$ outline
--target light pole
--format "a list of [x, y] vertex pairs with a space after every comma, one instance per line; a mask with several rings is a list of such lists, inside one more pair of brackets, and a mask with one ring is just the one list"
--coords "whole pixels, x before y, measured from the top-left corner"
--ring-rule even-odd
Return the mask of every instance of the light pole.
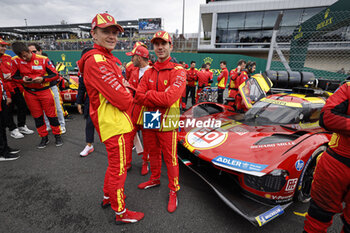
[[28, 30], [27, 19], [24, 19], [26, 27], [27, 36], [27, 40], [29, 40], [29, 34]]
[[182, 34], [184, 38], [184, 25], [185, 11], [185, 0], [183, 0], [183, 10], [182, 25]]

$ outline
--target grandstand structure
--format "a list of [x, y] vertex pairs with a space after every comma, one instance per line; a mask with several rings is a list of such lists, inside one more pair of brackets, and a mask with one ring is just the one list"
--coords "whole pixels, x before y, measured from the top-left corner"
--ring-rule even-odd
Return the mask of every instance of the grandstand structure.
[[283, 17], [280, 30], [277, 37], [277, 41], [281, 43], [289, 43], [295, 27], [299, 25], [337, 1], [338, 0], [310, 0], [308, 1], [300, 0], [213, 0], [201, 5], [200, 6], [200, 21], [198, 35], [198, 50], [205, 52], [213, 52], [266, 53], [269, 49], [273, 28], [279, 13], [283, 12]]
[[[80, 50], [86, 47], [91, 47], [93, 44], [90, 33], [91, 27], [91, 23], [64, 24], [54, 25], [27, 26], [5, 27], [0, 27], [0, 37], [9, 42], [16, 41], [35, 42], [40, 43], [45, 50]], [[117, 22], [123, 27], [125, 31], [119, 35], [119, 41], [116, 47], [117, 50], [130, 49], [134, 40], [143, 40], [145, 43], [150, 45], [150, 39], [154, 32], [162, 28], [162, 18], [147, 18], [149, 19], [144, 19], [121, 21]]]

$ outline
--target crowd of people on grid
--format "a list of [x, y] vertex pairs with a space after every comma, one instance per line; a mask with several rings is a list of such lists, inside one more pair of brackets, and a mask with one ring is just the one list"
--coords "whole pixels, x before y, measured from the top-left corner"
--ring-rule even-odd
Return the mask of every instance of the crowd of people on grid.
[[[131, 57], [131, 61], [123, 67], [119, 59], [110, 54], [117, 44], [117, 34], [124, 30], [108, 13], [96, 15], [93, 20], [91, 33], [94, 41], [94, 46], [83, 50], [82, 57], [78, 62], [80, 73], [77, 101], [78, 112], [85, 115], [86, 123], [85, 131], [86, 145], [80, 155], [84, 157], [93, 152], [94, 133], [95, 129], [106, 147], [109, 163], [105, 177], [104, 196], [101, 206], [105, 208], [111, 205], [116, 212], [116, 223], [124, 223], [137, 221], [143, 218], [143, 213], [130, 211], [125, 208], [124, 184], [127, 170], [131, 169], [133, 147], [142, 157], [141, 175], [146, 175], [151, 170], [150, 179], [137, 187], [146, 189], [160, 185], [162, 154], [167, 168], [170, 190], [169, 195], [168, 210], [171, 214], [177, 207], [177, 192], [180, 188], [179, 181], [179, 170], [177, 156], [177, 127], [168, 127], [161, 121], [160, 129], [143, 129], [143, 115], [146, 111], [158, 113], [165, 120], [178, 120], [181, 108], [186, 110], [187, 96], [191, 97], [193, 106], [198, 100], [198, 95], [204, 87], [210, 86], [213, 81], [213, 74], [210, 70], [210, 63], [203, 64], [201, 70], [196, 70], [196, 63], [192, 60], [189, 70], [185, 62], [178, 62], [170, 56], [173, 47], [171, 35], [164, 31], [157, 32], [151, 40], [157, 59], [149, 54], [148, 46], [142, 42], [136, 42], [132, 51], [125, 54]], [[42, 150], [49, 143], [48, 132], [51, 130], [55, 137], [55, 146], [63, 146], [62, 134], [66, 132], [65, 120], [60, 91], [65, 86], [65, 82], [56, 70], [53, 63], [38, 44], [25, 44], [21, 42], [14, 42], [11, 46], [16, 56], [12, 58], [4, 52], [10, 44], [0, 39], [2, 101], [1, 118], [1, 148], [0, 161], [18, 160], [19, 150], [7, 146], [6, 127], [10, 129], [10, 136], [18, 139], [35, 132], [26, 126], [27, 107], [34, 119], [36, 128], [41, 140], [37, 147]], [[220, 89], [225, 89], [228, 78], [226, 62], [221, 61], [222, 72], [218, 79]], [[244, 65], [235, 72], [237, 77], [244, 74]], [[13, 120], [15, 106], [17, 110], [17, 125]], [[218, 102], [223, 103], [221, 94]], [[140, 139], [142, 134], [143, 146]]]
[[[93, 151], [94, 130], [96, 130], [101, 140], [105, 145], [108, 158], [108, 167], [105, 175], [101, 208], [110, 207], [115, 211], [115, 224], [139, 222], [144, 217], [144, 213], [127, 210], [125, 202], [124, 185], [127, 173], [132, 166], [132, 151], [134, 146], [138, 154], [142, 154], [142, 162], [141, 174], [145, 175], [151, 170], [150, 179], [138, 185], [141, 190], [160, 186], [162, 156], [167, 167], [169, 197], [167, 209], [172, 214], [178, 207], [177, 193], [180, 189], [179, 180], [179, 167], [177, 155], [177, 126], [169, 124], [169, 121], [178, 121], [180, 116], [180, 108], [186, 109], [187, 99], [189, 95], [193, 106], [198, 100], [198, 95], [202, 89], [211, 85], [214, 76], [210, 69], [210, 64], [203, 64], [200, 70], [196, 70], [196, 63], [192, 61], [188, 70], [184, 62], [177, 62], [170, 55], [173, 47], [171, 35], [164, 31], [157, 31], [151, 40], [158, 60], [152, 62], [147, 45], [141, 42], [136, 43], [131, 51], [125, 54], [131, 57], [131, 62], [126, 65], [123, 76], [122, 63], [111, 52], [116, 46], [118, 34], [124, 30], [110, 14], [98, 14], [93, 18], [91, 34], [94, 41], [93, 48], [84, 49], [78, 63], [80, 74], [77, 109], [86, 119], [86, 146], [80, 155], [84, 157]], [[38, 133], [41, 138], [38, 148], [45, 148], [48, 143], [48, 132], [50, 128], [55, 136], [55, 146], [63, 146], [61, 134], [65, 132], [65, 125], [58, 87], [64, 85], [52, 62], [36, 44], [27, 45], [21, 42], [12, 43], [12, 50], [17, 56], [12, 58], [5, 54], [7, 43], [0, 38], [1, 102], [0, 111], [0, 161], [14, 160], [18, 159], [19, 150], [9, 147], [6, 134], [6, 127], [10, 128], [10, 135], [16, 139], [35, 132], [26, 126], [26, 106], [30, 110]], [[340, 167], [344, 170], [349, 170], [348, 159], [349, 138], [347, 129], [349, 118], [349, 83], [347, 83], [327, 102], [321, 124], [325, 128], [332, 129], [339, 140], [339, 144], [326, 151], [331, 156], [322, 156], [315, 174], [316, 178], [311, 191], [312, 200], [304, 229], [309, 232], [322, 232], [330, 226], [335, 212], [342, 212], [345, 233], [349, 230], [347, 206], [343, 212], [342, 203], [348, 202], [349, 191], [340, 187], [347, 187], [349, 178], [335, 173], [328, 177], [316, 172], [320, 169], [335, 171], [330, 165]], [[238, 89], [255, 71], [256, 63], [240, 60], [234, 70], [228, 71], [226, 61], [220, 61], [221, 72], [218, 78], [218, 103], [222, 104], [227, 83], [229, 91], [228, 96], [234, 99], [233, 105], [237, 111], [246, 111]], [[151, 114], [152, 119], [159, 118], [159, 127], [147, 128], [144, 123], [146, 114]], [[14, 106], [17, 106], [17, 125], [13, 121]], [[331, 191], [325, 188], [323, 180], [329, 180]], [[333, 193], [332, 202], [327, 193]], [[143, 139], [143, 146], [140, 139], [141, 134]]]

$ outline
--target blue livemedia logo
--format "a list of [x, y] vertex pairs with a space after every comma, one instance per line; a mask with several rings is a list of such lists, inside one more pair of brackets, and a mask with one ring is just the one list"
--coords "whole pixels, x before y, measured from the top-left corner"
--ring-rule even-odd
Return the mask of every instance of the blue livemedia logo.
[[144, 112], [144, 116], [143, 117], [144, 123], [143, 125], [144, 129], [159, 129], [161, 125], [161, 114], [158, 109], [155, 113], [155, 111], [149, 112]]

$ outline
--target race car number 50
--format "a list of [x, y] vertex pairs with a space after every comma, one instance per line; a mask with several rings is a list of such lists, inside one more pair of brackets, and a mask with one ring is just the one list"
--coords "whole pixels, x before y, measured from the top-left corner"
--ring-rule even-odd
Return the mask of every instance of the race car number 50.
[[214, 147], [216, 147], [220, 145], [226, 141], [228, 134], [227, 132], [223, 132], [221, 129], [203, 128], [196, 128], [192, 130], [186, 135], [186, 140], [188, 144], [195, 148], [202, 149], [210, 149]]

